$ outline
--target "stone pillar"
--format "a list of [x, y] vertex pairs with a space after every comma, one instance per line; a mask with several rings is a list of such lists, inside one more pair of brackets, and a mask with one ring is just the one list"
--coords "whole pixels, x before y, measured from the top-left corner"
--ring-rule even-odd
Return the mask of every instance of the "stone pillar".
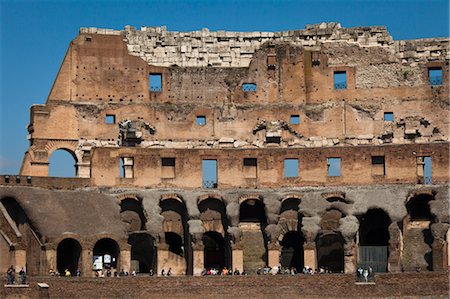
[[84, 178], [90, 178], [90, 170], [91, 172], [90, 165], [91, 167], [90, 162], [79, 162], [76, 164], [77, 170], [77, 177]]
[[131, 266], [131, 251], [129, 250], [121, 250], [120, 253], [119, 261], [118, 265], [119, 269], [116, 270], [121, 271], [119, 270], [124, 269], [125, 272], [130, 272]]
[[236, 248], [232, 248], [232, 270], [238, 269], [241, 274], [243, 271], [243, 252], [242, 248], [240, 248], [234, 247]]
[[82, 250], [81, 257], [81, 275], [85, 277], [94, 277], [95, 275], [93, 269], [93, 257], [92, 250], [86, 249], [84, 250]]
[[356, 253], [357, 247], [355, 242], [354, 241], [350, 241], [350, 242], [344, 244], [344, 273], [348, 273], [351, 274], [356, 272]]
[[157, 273], [159, 276], [161, 272], [164, 268], [165, 272], [166, 274], [168, 270], [167, 264], [169, 259], [169, 252], [167, 246], [164, 246], [160, 244], [157, 249]]
[[46, 251], [47, 269], [48, 267], [46, 275], [48, 275], [50, 270], [56, 271], [57, 270], [56, 251], [55, 249], [47, 249]]
[[390, 224], [389, 228], [390, 239], [389, 237], [388, 255], [389, 253], [388, 260], [388, 272], [401, 272], [401, 260], [402, 238], [402, 233], [396, 222]]
[[268, 253], [268, 265], [271, 269], [272, 268], [276, 266], [280, 266], [280, 260], [281, 250], [281, 246], [277, 243], [269, 243], [267, 247]]
[[196, 245], [193, 251], [193, 275], [196, 276], [200, 276], [204, 268], [204, 250], [203, 245]]
[[432, 263], [433, 271], [447, 271], [448, 249], [447, 247], [448, 245], [445, 239], [447, 233], [449, 229], [449, 224], [445, 223], [433, 223], [431, 226], [431, 230], [434, 240], [432, 246]]
[[26, 272], [26, 250], [22, 249], [16, 249], [14, 252], [14, 265], [17, 273], [20, 269], [22, 266]]
[[317, 261], [317, 254], [316, 245], [314, 241], [309, 241], [304, 244], [304, 266], [308, 266], [315, 270], [316, 269], [318, 268]]

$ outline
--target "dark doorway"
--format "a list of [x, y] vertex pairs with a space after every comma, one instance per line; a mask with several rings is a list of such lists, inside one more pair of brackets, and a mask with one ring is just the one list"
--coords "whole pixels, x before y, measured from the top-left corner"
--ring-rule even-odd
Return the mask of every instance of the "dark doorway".
[[332, 233], [331, 234], [321, 235], [316, 242], [317, 250], [318, 268], [322, 267], [327, 271], [335, 273], [343, 273], [344, 269], [344, 253], [343, 246], [344, 242], [342, 237], [340, 234]]
[[240, 208], [240, 222], [249, 222], [266, 223], [265, 207], [261, 200], [255, 199], [248, 199], [241, 203]]
[[129, 237], [128, 242], [131, 246], [131, 259], [138, 262], [139, 268], [135, 269], [140, 273], [149, 273], [151, 269], [156, 272], [155, 263], [155, 257], [156, 253], [154, 245], [154, 240], [150, 235], [143, 233], [138, 233], [136, 234], [130, 234]]
[[81, 269], [80, 264], [80, 260], [81, 256], [82, 248], [80, 244], [77, 240], [70, 238], [62, 240], [58, 245], [57, 250], [57, 269], [59, 273], [63, 274], [67, 268], [71, 273], [74, 276], [78, 269]]
[[425, 195], [418, 195], [412, 198], [407, 202], [406, 207], [411, 221], [432, 221], [434, 217], [432, 216], [429, 205], [429, 202], [435, 198], [433, 196], [424, 194]]
[[299, 273], [303, 270], [304, 264], [304, 256], [303, 245], [305, 240], [301, 233], [294, 231], [290, 231], [284, 235], [283, 239], [280, 244], [282, 246], [281, 257], [281, 266], [285, 268], [290, 268], [294, 267]]
[[115, 240], [109, 238], [105, 238], [100, 240], [95, 244], [93, 252], [94, 262], [96, 257], [101, 257], [102, 263], [102, 269], [109, 269], [113, 268], [117, 269], [120, 249], [119, 250], [119, 246]]
[[220, 233], [210, 231], [203, 234], [203, 238], [202, 239], [204, 247], [204, 268], [215, 268], [220, 270], [225, 267], [225, 260], [226, 262], [225, 253], [225, 243], [224, 239]]
[[134, 231], [145, 230], [146, 222], [147, 220], [144, 213], [143, 207], [141, 202], [135, 199], [128, 198], [122, 200], [120, 204], [121, 210], [121, 217], [123, 221], [129, 224], [129, 232]]

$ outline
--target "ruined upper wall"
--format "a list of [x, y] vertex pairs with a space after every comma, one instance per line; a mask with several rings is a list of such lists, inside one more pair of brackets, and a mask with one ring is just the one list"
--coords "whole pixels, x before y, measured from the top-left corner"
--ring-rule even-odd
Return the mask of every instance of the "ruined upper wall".
[[140, 31], [131, 26], [127, 26], [121, 31], [107, 29], [89, 28], [80, 28], [80, 34], [87, 34], [123, 35], [131, 55], [138, 56], [145, 60], [148, 64], [160, 66], [202, 67], [206, 66], [223, 67], [248, 67], [255, 52], [265, 43], [289, 42], [295, 45], [313, 49], [324, 43], [338, 43], [343, 42], [364, 47], [372, 47], [376, 46], [390, 49], [403, 63], [419, 62], [450, 60], [450, 55], [447, 50], [449, 38], [426, 39], [409, 41], [394, 41], [387, 31], [386, 27], [381, 26], [342, 28], [339, 23], [322, 23], [313, 25], [308, 25], [302, 30], [293, 30], [278, 32], [240, 32], [218, 31], [212, 32], [205, 28], [200, 31], [184, 32], [167, 31], [167, 27], [142, 27]]

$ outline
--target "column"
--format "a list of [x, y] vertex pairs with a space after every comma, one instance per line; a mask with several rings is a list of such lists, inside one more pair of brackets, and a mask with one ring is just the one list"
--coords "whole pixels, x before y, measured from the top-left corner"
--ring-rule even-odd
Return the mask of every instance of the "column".
[[388, 260], [388, 272], [401, 272], [401, 259], [402, 237], [402, 233], [396, 222], [393, 222], [389, 227], [389, 232], [390, 236], [389, 238], [388, 255], [389, 253]]
[[278, 243], [269, 243], [267, 247], [268, 253], [268, 265], [271, 269], [272, 268], [276, 266], [280, 266], [280, 259], [281, 251], [281, 247]]
[[306, 266], [310, 267], [314, 270], [318, 268], [317, 261], [317, 254], [316, 245], [314, 241], [310, 240], [310, 241], [304, 243], [304, 266]]
[[199, 244], [199, 245], [194, 246], [193, 255], [193, 275], [196, 276], [200, 276], [204, 268], [204, 246]]
[[14, 265], [17, 273], [19, 271], [22, 266], [26, 272], [26, 250], [20, 249], [16, 249], [14, 253]]
[[353, 241], [349, 241], [349, 242], [344, 244], [344, 273], [349, 273], [351, 274], [356, 272], [356, 249], [357, 247], [355, 242]]
[[85, 277], [94, 277], [95, 275], [93, 269], [93, 255], [91, 250], [82, 250], [81, 257], [81, 275]]
[[237, 268], [241, 274], [243, 271], [243, 252], [242, 248], [238, 248], [236, 245], [233, 249], [232, 247], [232, 271], [233, 271]]
[[120, 268], [116, 270], [120, 271], [122, 269], [126, 272], [130, 272], [131, 266], [131, 251], [129, 250], [124, 250], [120, 251], [119, 263], [118, 267]]
[[169, 258], [169, 254], [168, 247], [165, 243], [163, 244], [159, 244], [157, 250], [157, 275], [160, 275], [163, 268], [166, 274], [169, 268], [168, 264]]
[[47, 268], [49, 268], [45, 271], [47, 271], [46, 275], [48, 275], [50, 270], [57, 271], [56, 252], [56, 250], [52, 249], [47, 249], [46, 252]]

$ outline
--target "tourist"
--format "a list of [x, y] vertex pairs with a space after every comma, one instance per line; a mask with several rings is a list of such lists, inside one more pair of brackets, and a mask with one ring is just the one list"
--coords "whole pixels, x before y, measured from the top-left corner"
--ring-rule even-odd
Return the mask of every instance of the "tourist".
[[235, 268], [233, 275], [240, 275], [240, 272], [238, 268]]
[[165, 276], [165, 271], [163, 268], [161, 271], [161, 275], [160, 273], [161, 276]]
[[11, 265], [9, 269], [8, 267], [7, 274], [7, 284], [10, 285], [15, 283], [15, 271], [13, 266]]
[[167, 276], [171, 276], [172, 274], [171, 269], [170, 267], [166, 275]]
[[21, 283], [22, 285], [26, 284], [26, 273], [24, 269], [23, 268], [22, 266], [19, 272], [20, 281], [20, 285]]
[[154, 274], [153, 269], [150, 269], [149, 274], [149, 276], [154, 276]]
[[364, 268], [363, 272], [363, 276], [365, 281], [368, 282], [368, 277], [369, 273], [368, 269]]
[[[132, 274], [132, 275], [134, 278], [137, 274], [136, 270], [133, 269]], [[170, 269], [169, 270], [170, 272]]]
[[122, 268], [119, 274], [120, 278], [121, 277], [125, 276], [125, 273], [123, 268]]
[[67, 269], [65, 269], [65, 276], [67, 277], [71, 276], [71, 272]]
[[81, 270], [79, 269], [77, 269], [76, 274], [77, 277], [80, 277], [81, 275]]

